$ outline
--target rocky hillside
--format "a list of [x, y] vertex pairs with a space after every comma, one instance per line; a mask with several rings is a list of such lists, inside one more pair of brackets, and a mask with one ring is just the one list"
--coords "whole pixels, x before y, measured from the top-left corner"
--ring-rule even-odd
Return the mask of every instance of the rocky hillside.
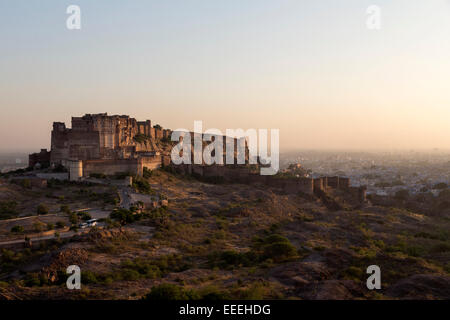
[[[0, 298], [73, 299], [135, 299], [160, 297], [162, 292], [169, 298], [179, 295], [185, 298], [276, 299], [450, 299], [450, 216], [420, 213], [403, 208], [368, 205], [357, 208], [346, 202], [344, 195], [327, 195], [340, 206], [331, 207], [318, 198], [284, 194], [279, 190], [252, 186], [224, 184], [208, 184], [162, 171], [155, 171], [147, 177], [152, 191], [164, 194], [169, 200], [169, 206], [133, 215], [119, 223], [108, 219], [104, 230], [93, 228], [88, 234], [66, 239], [50, 241], [32, 249], [18, 250], [2, 250], [1, 267]], [[71, 291], [65, 288], [64, 265], [77, 263], [82, 269], [82, 289]], [[381, 290], [368, 290], [366, 286], [366, 268], [371, 265], [378, 265], [381, 270]]]

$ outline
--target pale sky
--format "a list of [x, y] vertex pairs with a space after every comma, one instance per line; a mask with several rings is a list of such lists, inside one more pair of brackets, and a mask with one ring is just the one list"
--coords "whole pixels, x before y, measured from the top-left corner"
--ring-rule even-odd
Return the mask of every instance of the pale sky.
[[[52, 121], [63, 121], [70, 125], [70, 118], [88, 113], [128, 114], [140, 120], [150, 119], [166, 128], [193, 128], [193, 120], [203, 120], [204, 128], [255, 128], [280, 129], [280, 150], [299, 148], [327, 149], [332, 148], [371, 149], [450, 148], [450, 1], [444, 0], [180, 0], [69, 0], [0, 0], [0, 150], [17, 149], [37, 150], [49, 146]], [[82, 30], [66, 29], [66, 8], [72, 4], [80, 5]], [[377, 32], [366, 27], [368, 5], [378, 5], [382, 11], [382, 28]]]

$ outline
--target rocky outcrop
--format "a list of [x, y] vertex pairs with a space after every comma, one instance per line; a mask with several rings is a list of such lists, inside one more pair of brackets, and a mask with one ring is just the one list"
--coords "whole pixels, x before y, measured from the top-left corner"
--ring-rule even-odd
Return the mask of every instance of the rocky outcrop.
[[47, 266], [42, 269], [41, 272], [48, 280], [50, 282], [55, 282], [59, 279], [58, 274], [65, 271], [69, 265], [76, 265], [80, 266], [86, 262], [88, 258], [88, 253], [85, 249], [73, 248], [71, 249], [66, 249], [59, 252], [51, 259], [51, 263]]

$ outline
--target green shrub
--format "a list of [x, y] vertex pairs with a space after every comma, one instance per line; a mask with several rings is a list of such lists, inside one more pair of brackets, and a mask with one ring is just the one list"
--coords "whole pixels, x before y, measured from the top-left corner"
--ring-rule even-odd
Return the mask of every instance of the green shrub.
[[225, 269], [232, 269], [236, 267], [245, 266], [245, 267], [254, 265], [258, 261], [258, 257], [251, 251], [243, 253], [231, 250], [220, 252], [214, 252], [208, 256], [208, 263], [210, 268], [219, 267]]
[[146, 167], [144, 167], [143, 170], [143, 177], [146, 179], [150, 178], [152, 175], [153, 173], [154, 172]]
[[284, 242], [277, 242], [275, 243], [269, 244], [263, 247], [263, 255], [265, 259], [271, 259], [276, 262], [278, 262], [286, 260], [297, 256], [298, 254], [297, 250], [296, 249], [292, 244]]
[[129, 269], [125, 269], [121, 271], [121, 275], [123, 280], [130, 281], [138, 280], [141, 276], [140, 275], [136, 270]]
[[43, 224], [39, 222], [35, 222], [37, 223], [33, 223], [33, 231], [38, 232], [44, 231], [43, 230]]
[[152, 287], [151, 291], [142, 299], [149, 300], [195, 300], [200, 299], [199, 294], [191, 290], [187, 290], [182, 287], [172, 284], [163, 284], [156, 286]]
[[344, 271], [344, 275], [351, 279], [355, 279], [360, 280], [364, 274], [364, 270], [359, 267], [355, 266], [350, 266]]
[[253, 246], [251, 250], [246, 252], [239, 252], [231, 250], [220, 252], [214, 252], [208, 256], [208, 263], [210, 268], [214, 268], [217, 267], [225, 269], [232, 269], [236, 267], [252, 267], [267, 260], [266, 267], [274, 262], [279, 262], [298, 257], [298, 251], [290, 242], [287, 238], [277, 234], [273, 234], [262, 239], [256, 236], [253, 240]]
[[446, 243], [441, 243], [432, 247], [431, 251], [434, 253], [439, 253], [450, 252], [450, 244]]
[[20, 225], [17, 225], [11, 228], [11, 232], [16, 233], [23, 233], [24, 231], [24, 227]]
[[275, 243], [290, 243], [290, 242], [287, 238], [282, 236], [278, 234], [272, 234], [264, 239], [264, 243], [268, 244]]
[[44, 215], [49, 213], [49, 210], [47, 206], [43, 204], [39, 204], [37, 208], [37, 214], [40, 215]]
[[70, 212], [69, 220], [72, 225], [74, 225], [78, 224], [78, 215], [76, 213], [72, 212], [71, 214]]
[[125, 225], [123, 224], [131, 223], [138, 220], [142, 217], [140, 214], [135, 214], [131, 211], [123, 208], [115, 208], [111, 214], [110, 213], [110, 218], [116, 220], [122, 224]]
[[82, 283], [87, 284], [96, 284], [99, 282], [96, 276], [93, 272], [88, 270], [89, 271], [82, 271], [81, 274], [81, 279]]
[[152, 190], [149, 182], [146, 180], [139, 177], [135, 177], [133, 180], [133, 184], [132, 185], [134, 189], [138, 192], [148, 194], [152, 193]]
[[25, 285], [29, 287], [40, 286], [42, 286], [48, 284], [48, 280], [43, 274], [35, 273], [29, 273], [25, 276], [24, 281]]
[[63, 228], [65, 227], [65, 223], [61, 221], [58, 221], [56, 224], [56, 228], [59, 229]]
[[[158, 266], [149, 261], [146, 261], [139, 258], [133, 261], [127, 260], [122, 263], [122, 268], [124, 268], [122, 272], [125, 272], [132, 276], [137, 276], [138, 278], [143, 277], [152, 279], [160, 277], [162, 273]], [[133, 273], [128, 272], [131, 270]]]
[[450, 238], [450, 231], [445, 230], [441, 230], [433, 233], [424, 232], [420, 232], [414, 235], [414, 237], [418, 238], [422, 238], [435, 240], [448, 241]]
[[70, 209], [68, 205], [62, 205], [60, 208], [60, 212], [61, 212], [65, 213], [70, 214], [71, 210], [70, 212]]
[[18, 213], [16, 208], [17, 206], [17, 202], [13, 201], [0, 201], [0, 219], [9, 219], [17, 215]]
[[202, 300], [215, 301], [227, 300], [231, 299], [231, 297], [229, 293], [225, 291], [223, 291], [214, 286], [209, 286], [207, 287], [197, 291], [198, 295], [200, 296]]
[[425, 251], [423, 247], [419, 246], [410, 246], [406, 248], [406, 252], [405, 253], [411, 256], [415, 257], [419, 257], [423, 255]]
[[89, 213], [85, 212], [78, 212], [77, 215], [81, 220], [86, 221], [92, 219], [92, 217]]
[[161, 271], [161, 272], [165, 273], [174, 272], [181, 272], [187, 270], [192, 267], [191, 266], [190, 264], [183, 256], [179, 255], [165, 255], [154, 261], [153, 262], [154, 264], [158, 266]]
[[239, 300], [263, 300], [264, 298], [264, 290], [265, 292], [263, 285], [259, 283], [253, 283], [249, 288], [238, 290], [237, 295]]

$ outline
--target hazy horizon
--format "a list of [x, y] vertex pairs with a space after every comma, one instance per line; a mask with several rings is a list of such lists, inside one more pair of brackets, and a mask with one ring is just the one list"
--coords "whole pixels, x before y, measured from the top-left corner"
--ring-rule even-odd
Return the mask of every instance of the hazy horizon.
[[[166, 128], [192, 128], [194, 120], [202, 120], [204, 129], [265, 128], [280, 129], [280, 151], [287, 152], [293, 150], [400, 150], [450, 150], [450, 92], [448, 84], [450, 44], [447, 40], [450, 33], [450, 2], [446, 0], [409, 0], [387, 1], [348, 0], [343, 3], [330, 0], [304, 1], [282, 0], [277, 1], [261, 0], [215, 2], [198, 0], [188, 1], [76, 1], [81, 9], [82, 30], [66, 29], [66, 9], [72, 1], [29, 1], [0, 2], [0, 49], [2, 53], [0, 85], [0, 152], [7, 150], [37, 151], [50, 146], [50, 134], [53, 121], [64, 121], [69, 128], [71, 117], [90, 113], [127, 114], [140, 120], [150, 119]], [[374, 3], [382, 9], [382, 28], [376, 32], [366, 28], [366, 8]]]

